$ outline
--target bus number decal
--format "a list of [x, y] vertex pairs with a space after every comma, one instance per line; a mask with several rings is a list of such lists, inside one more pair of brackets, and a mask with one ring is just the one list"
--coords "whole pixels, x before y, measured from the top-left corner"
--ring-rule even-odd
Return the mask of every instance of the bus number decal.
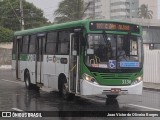
[[53, 57], [47, 56], [46, 61], [47, 59], [47, 62], [54, 60], [51, 58]]
[[122, 80], [122, 84], [125, 85], [131, 84], [131, 80]]

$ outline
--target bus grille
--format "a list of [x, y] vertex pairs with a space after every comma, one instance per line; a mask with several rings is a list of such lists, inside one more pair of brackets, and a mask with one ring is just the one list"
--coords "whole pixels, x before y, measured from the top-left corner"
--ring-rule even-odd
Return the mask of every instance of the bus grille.
[[112, 80], [110, 79], [114, 80], [112, 79], [119, 80], [125, 80], [130, 79], [134, 77], [136, 77], [137, 74], [135, 73], [118, 73], [120, 74], [114, 73], [116, 74], [110, 73], [92, 73], [96, 76], [94, 77], [99, 77], [103, 79], [104, 80]]

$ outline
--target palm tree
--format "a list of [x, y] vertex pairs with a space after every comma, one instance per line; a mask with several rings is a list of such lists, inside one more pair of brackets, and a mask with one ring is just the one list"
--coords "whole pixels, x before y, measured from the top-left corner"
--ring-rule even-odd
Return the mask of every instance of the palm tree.
[[85, 3], [84, 0], [64, 0], [60, 2], [59, 5], [58, 9], [54, 12], [55, 17], [56, 16], [54, 20], [55, 22], [60, 23], [70, 21], [80, 20], [83, 19], [84, 15], [85, 16], [86, 9], [87, 10], [90, 5], [90, 1], [89, 3]]
[[138, 10], [138, 16], [141, 18], [148, 19], [152, 19], [153, 11], [152, 11], [148, 9], [148, 5], [142, 4]]

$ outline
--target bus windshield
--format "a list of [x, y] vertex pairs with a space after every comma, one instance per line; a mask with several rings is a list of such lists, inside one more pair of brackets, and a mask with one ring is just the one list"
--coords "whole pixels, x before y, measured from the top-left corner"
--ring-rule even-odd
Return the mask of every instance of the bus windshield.
[[88, 34], [87, 38], [87, 42], [85, 51], [85, 57], [86, 65], [92, 67], [104, 68], [113, 69], [127, 69], [125, 68], [131, 69], [135, 68], [134, 69], [142, 67], [142, 41], [141, 37], [135, 36], [110, 34], [106, 34], [104, 38], [104, 34]]

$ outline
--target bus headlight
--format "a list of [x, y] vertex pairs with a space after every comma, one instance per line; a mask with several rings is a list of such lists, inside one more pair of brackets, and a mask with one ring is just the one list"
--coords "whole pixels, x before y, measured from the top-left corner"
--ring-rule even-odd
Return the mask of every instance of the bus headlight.
[[138, 76], [140, 77], [137, 77], [135, 81], [132, 82], [132, 85], [136, 84], [142, 81], [143, 80], [143, 76]]
[[89, 75], [84, 73], [82, 76], [83, 79], [90, 82], [97, 84], [96, 80], [94, 79], [96, 78], [94, 78]]
[[143, 76], [141, 76], [137, 78], [137, 82], [138, 80], [139, 82], [143, 80]]

